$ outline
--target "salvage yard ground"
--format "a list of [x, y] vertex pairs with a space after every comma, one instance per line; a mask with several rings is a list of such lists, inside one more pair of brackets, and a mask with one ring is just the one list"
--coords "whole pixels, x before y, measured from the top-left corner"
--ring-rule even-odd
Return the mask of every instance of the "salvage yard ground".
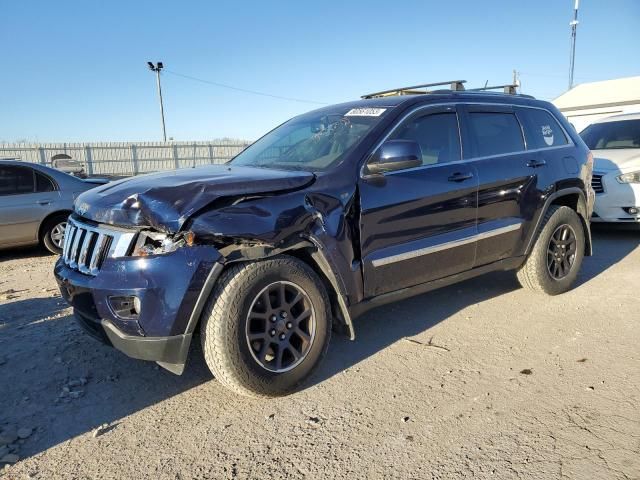
[[372, 311], [356, 321], [356, 342], [334, 336], [328, 356], [304, 391], [282, 399], [256, 400], [239, 397], [217, 384], [205, 367], [200, 350], [194, 351], [185, 374], [179, 378], [150, 363], [135, 361], [93, 340], [80, 330], [58, 293], [51, 271], [55, 258], [33, 250], [0, 253], [0, 456], [17, 455], [19, 461], [0, 470], [0, 478], [137, 478], [169, 479], [208, 478], [557, 478], [640, 479], [640, 249], [640, 232], [598, 230], [594, 234], [596, 256], [586, 259], [575, 290], [559, 297], [546, 297], [521, 289], [511, 273], [492, 274]]

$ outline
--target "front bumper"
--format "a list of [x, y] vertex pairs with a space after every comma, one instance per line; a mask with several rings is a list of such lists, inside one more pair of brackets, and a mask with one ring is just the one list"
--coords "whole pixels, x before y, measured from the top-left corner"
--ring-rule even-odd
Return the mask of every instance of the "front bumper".
[[640, 208], [640, 184], [620, 184], [615, 177], [621, 173], [617, 171], [602, 175], [602, 184], [604, 192], [597, 194], [595, 204], [592, 222], [636, 223], [640, 223], [640, 215], [632, 215], [625, 211], [625, 208], [633, 207]]
[[[183, 247], [168, 254], [143, 257], [107, 258], [95, 276], [84, 274], [67, 266], [61, 259], [55, 264], [54, 273], [63, 297], [74, 309], [75, 316], [86, 331], [103, 342], [111, 345], [133, 358], [156, 361], [177, 373], [181, 373], [187, 358], [191, 338], [201, 310], [210, 288], [221, 268], [221, 255], [215, 248], [206, 246]], [[109, 299], [117, 296], [137, 296], [140, 301], [140, 312], [137, 318], [122, 318], [116, 314]]]

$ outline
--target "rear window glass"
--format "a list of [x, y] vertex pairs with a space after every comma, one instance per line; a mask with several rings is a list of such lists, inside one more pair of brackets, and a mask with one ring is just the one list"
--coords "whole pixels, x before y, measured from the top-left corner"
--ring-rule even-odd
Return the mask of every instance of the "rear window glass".
[[0, 195], [10, 195], [26, 193], [32, 193], [34, 190], [34, 179], [33, 172], [30, 168], [5, 165], [0, 165]]
[[35, 171], [36, 177], [36, 192], [49, 192], [55, 189], [53, 184], [51, 180], [45, 175]]
[[592, 124], [579, 134], [591, 150], [610, 149], [623, 149], [640, 148], [640, 120], [624, 120], [622, 121], [615, 121]]
[[471, 134], [475, 142], [478, 156], [489, 156], [501, 154], [519, 152], [524, 150], [524, 142], [520, 125], [514, 114], [510, 113], [486, 112], [470, 112], [469, 117], [470, 128]]
[[544, 110], [531, 108], [520, 108], [518, 111], [518, 116], [523, 122], [528, 149], [534, 149], [545, 148], [566, 145], [568, 141], [562, 128], [555, 118], [548, 112]]

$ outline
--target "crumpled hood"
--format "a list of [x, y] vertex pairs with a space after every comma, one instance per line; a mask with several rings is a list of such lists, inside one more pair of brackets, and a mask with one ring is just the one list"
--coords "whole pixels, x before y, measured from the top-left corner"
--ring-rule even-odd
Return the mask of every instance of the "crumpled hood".
[[240, 197], [296, 190], [309, 185], [315, 178], [314, 174], [306, 171], [288, 171], [260, 168], [219, 165], [208, 166], [143, 175], [110, 183], [90, 190], [80, 195], [75, 202], [74, 209], [77, 214], [96, 222], [124, 226], [148, 226], [164, 232], [176, 232], [196, 212], [211, 205], [216, 200], [226, 198], [235, 199]]
[[633, 170], [640, 169], [640, 149], [604, 149], [602, 150], [596, 150], [592, 151], [594, 158], [594, 171], [599, 171], [603, 172], [612, 171]]

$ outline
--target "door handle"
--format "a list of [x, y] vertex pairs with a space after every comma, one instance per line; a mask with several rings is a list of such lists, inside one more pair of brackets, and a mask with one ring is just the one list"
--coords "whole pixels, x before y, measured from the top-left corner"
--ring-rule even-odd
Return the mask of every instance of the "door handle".
[[448, 177], [448, 181], [453, 182], [460, 182], [473, 178], [473, 173], [469, 172], [465, 173], [459, 172], [457, 172]]
[[546, 161], [545, 160], [541, 160], [535, 159], [534, 160], [530, 160], [526, 165], [531, 168], [536, 168], [541, 167], [546, 165]]
[[50, 205], [52, 202], [49, 200], [40, 200], [42, 201], [37, 201], [38, 204], [43, 206]]

